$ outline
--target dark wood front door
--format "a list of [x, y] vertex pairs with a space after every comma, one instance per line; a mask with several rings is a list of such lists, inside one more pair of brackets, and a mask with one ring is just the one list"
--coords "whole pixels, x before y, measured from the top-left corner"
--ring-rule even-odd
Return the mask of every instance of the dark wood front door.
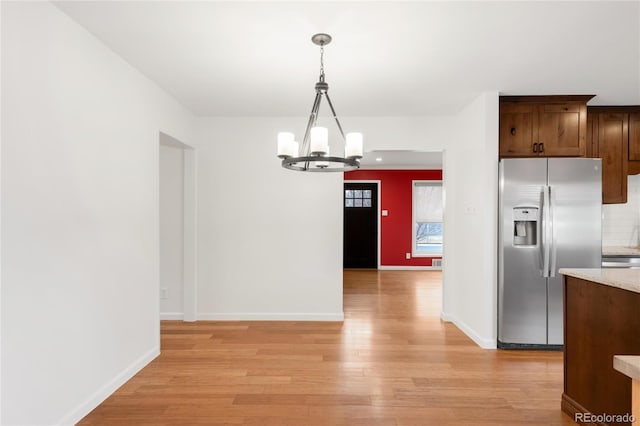
[[343, 249], [343, 268], [377, 268], [378, 196], [377, 183], [352, 183], [344, 182], [344, 226]]

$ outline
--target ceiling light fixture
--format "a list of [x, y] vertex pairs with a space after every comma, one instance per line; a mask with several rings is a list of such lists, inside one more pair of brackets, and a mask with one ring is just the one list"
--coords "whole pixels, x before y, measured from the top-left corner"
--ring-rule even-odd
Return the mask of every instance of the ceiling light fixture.
[[[289, 132], [278, 132], [278, 143], [277, 156], [282, 159], [282, 167], [292, 170], [314, 172], [341, 172], [356, 169], [360, 166], [359, 160], [363, 154], [363, 133], [352, 132], [345, 135], [328, 93], [329, 85], [325, 82], [324, 63], [324, 47], [332, 41], [331, 35], [320, 33], [312, 37], [312, 42], [320, 47], [320, 73], [319, 80], [315, 85], [316, 95], [304, 135], [301, 148], [295, 138], [294, 134]], [[320, 104], [323, 96], [325, 97], [344, 143], [344, 156], [331, 156], [329, 147], [328, 128], [317, 126]]]

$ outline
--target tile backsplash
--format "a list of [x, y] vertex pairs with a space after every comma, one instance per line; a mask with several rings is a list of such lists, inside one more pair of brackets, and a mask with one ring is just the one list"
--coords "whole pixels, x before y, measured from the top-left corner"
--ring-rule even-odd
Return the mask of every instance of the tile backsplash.
[[640, 238], [639, 234], [640, 222], [640, 175], [632, 175], [628, 177], [628, 200], [626, 204], [613, 204], [603, 205], [602, 240], [603, 246], [636, 246], [640, 245]]

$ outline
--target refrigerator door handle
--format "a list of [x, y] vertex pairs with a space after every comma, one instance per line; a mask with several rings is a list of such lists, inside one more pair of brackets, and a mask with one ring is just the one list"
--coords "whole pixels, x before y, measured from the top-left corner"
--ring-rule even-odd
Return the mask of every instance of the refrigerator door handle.
[[554, 226], [554, 210], [552, 188], [550, 185], [548, 188], [549, 193], [548, 197], [549, 223], [550, 232], [549, 241], [551, 254], [550, 259], [550, 266], [549, 277], [556, 277], [556, 272], [557, 254], [555, 237]]
[[540, 203], [539, 218], [539, 224], [537, 232], [538, 244], [538, 262], [539, 270], [542, 276], [544, 276], [544, 237], [545, 233], [544, 226], [544, 186], [539, 194], [540, 198], [539, 205]]
[[549, 209], [549, 187], [545, 185], [543, 188], [542, 207], [541, 217], [542, 221], [542, 242], [541, 246], [543, 257], [543, 261], [542, 276], [546, 278], [549, 277], [549, 262], [550, 252], [549, 229], [550, 224]]

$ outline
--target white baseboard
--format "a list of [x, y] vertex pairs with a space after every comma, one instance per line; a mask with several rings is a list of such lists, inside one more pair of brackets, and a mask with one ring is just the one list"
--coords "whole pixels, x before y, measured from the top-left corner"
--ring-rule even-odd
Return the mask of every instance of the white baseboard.
[[179, 312], [172, 312], [162, 313], [161, 311], [160, 316], [160, 320], [184, 320], [184, 314]]
[[450, 315], [447, 314], [443, 311], [441, 311], [440, 317], [442, 321], [447, 322], [453, 322]]
[[477, 333], [465, 323], [454, 316], [441, 312], [440, 316], [443, 321], [452, 323], [470, 338], [479, 346], [484, 349], [497, 349], [497, 343], [496, 339], [488, 339], [481, 336]]
[[441, 270], [442, 268], [443, 267], [423, 266], [400, 266], [386, 265], [382, 265], [377, 268], [380, 270]]
[[344, 312], [338, 313], [258, 313], [199, 313], [197, 316], [198, 320], [233, 321], [344, 321]]
[[77, 407], [65, 415], [62, 419], [54, 424], [62, 426], [70, 425], [74, 425], [99, 405], [121, 386], [160, 354], [160, 347], [155, 347], [142, 356], [119, 374], [107, 383]]

